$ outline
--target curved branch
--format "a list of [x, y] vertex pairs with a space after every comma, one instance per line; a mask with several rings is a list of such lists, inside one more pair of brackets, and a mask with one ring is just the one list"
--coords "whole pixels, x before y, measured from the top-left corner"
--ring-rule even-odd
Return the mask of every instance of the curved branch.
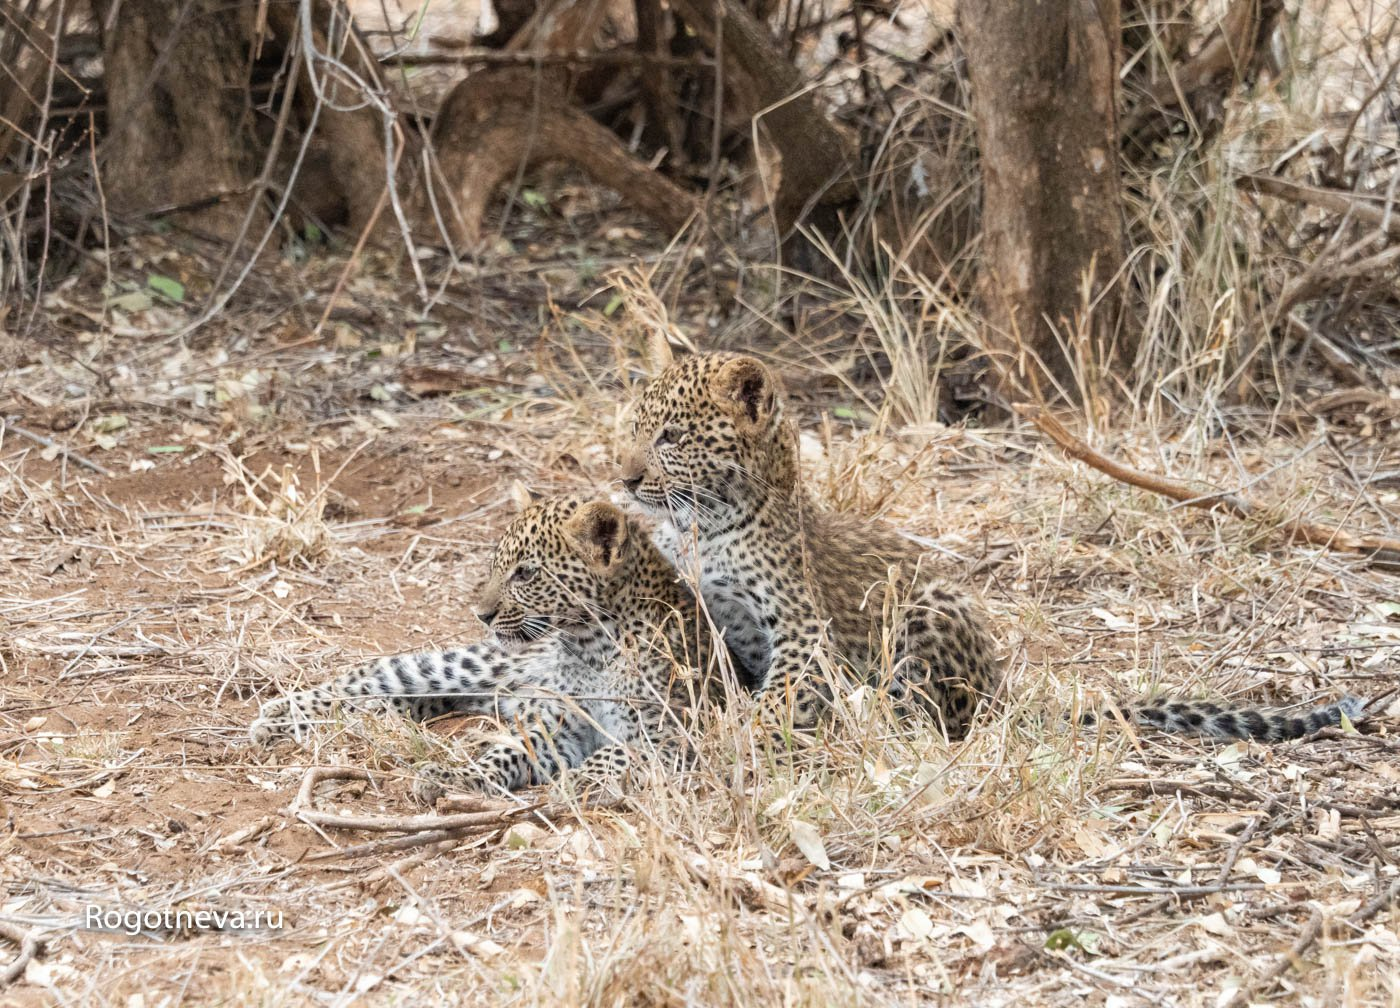
[[448, 195], [444, 212], [452, 241], [472, 245], [479, 240], [485, 208], [496, 191], [523, 168], [551, 160], [575, 164], [595, 182], [611, 189], [672, 234], [686, 225], [699, 208], [695, 197], [631, 155], [616, 136], [570, 104], [549, 73], [537, 80], [533, 69], [507, 68], [476, 73], [459, 84], [444, 102], [433, 134], [438, 156], [437, 180], [443, 183]]
[[0, 922], [0, 936], [16, 945], [18, 949], [17, 956], [0, 970], [0, 986], [6, 985], [22, 975], [39, 948], [39, 941], [33, 934], [7, 922]]
[[[1264, 519], [1268, 516], [1263, 509], [1237, 494], [1218, 492], [1202, 493], [1177, 480], [1124, 465], [1100, 453], [1073, 435], [1056, 419], [1037, 407], [1027, 404], [1019, 404], [1014, 408], [1064, 450], [1066, 454], [1126, 484], [1164, 496], [1187, 506], [1209, 510], [1219, 510], [1241, 519]], [[1400, 568], [1400, 540], [1379, 535], [1355, 535], [1335, 526], [1290, 519], [1279, 523], [1278, 527], [1290, 541], [1297, 540], [1337, 551], [1359, 554], [1369, 563], [1388, 568]]]

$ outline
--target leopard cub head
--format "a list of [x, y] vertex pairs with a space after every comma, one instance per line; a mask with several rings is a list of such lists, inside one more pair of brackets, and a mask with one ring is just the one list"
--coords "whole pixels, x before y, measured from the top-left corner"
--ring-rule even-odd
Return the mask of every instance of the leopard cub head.
[[615, 584], [626, 575], [632, 558], [634, 540], [626, 515], [612, 503], [571, 494], [530, 502], [508, 525], [492, 557], [489, 577], [475, 612], [502, 643], [517, 644], [538, 639], [553, 632], [574, 633], [596, 624], [607, 608]]
[[755, 357], [718, 353], [683, 357], [666, 368], [644, 388], [635, 407], [631, 443], [624, 456], [622, 480], [629, 492], [647, 511], [662, 517], [703, 524], [749, 511], [776, 494], [787, 498], [796, 480], [796, 434], [784, 418], [781, 392], [775, 376]]

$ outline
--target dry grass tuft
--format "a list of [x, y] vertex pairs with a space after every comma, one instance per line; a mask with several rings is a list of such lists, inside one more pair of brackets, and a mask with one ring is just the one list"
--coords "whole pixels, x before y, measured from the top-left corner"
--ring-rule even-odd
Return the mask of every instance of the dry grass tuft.
[[284, 464], [279, 471], [269, 466], [256, 474], [226, 446], [218, 445], [211, 449], [223, 465], [226, 482], [237, 485], [243, 493], [245, 511], [227, 537], [226, 550], [231, 559], [245, 571], [271, 564], [285, 566], [293, 564], [313, 565], [334, 553], [337, 539], [334, 530], [325, 518], [330, 482], [321, 485], [320, 454], [313, 449], [311, 459], [317, 486], [309, 493], [302, 489], [300, 479], [291, 464]]

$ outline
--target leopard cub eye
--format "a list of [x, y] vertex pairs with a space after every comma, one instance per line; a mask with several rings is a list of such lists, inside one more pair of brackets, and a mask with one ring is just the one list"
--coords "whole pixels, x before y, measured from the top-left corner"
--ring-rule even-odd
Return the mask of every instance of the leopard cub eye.
[[661, 447], [680, 444], [684, 441], [686, 435], [683, 429], [676, 427], [666, 427], [657, 436], [654, 443], [656, 447]]
[[538, 568], [526, 565], [519, 565], [513, 572], [511, 576], [511, 580], [520, 584], [526, 584], [534, 580], [538, 574]]

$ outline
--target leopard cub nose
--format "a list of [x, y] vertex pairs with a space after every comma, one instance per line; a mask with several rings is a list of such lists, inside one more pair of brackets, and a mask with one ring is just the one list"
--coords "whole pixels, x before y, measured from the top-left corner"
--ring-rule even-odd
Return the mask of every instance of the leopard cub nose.
[[621, 480], [625, 488], [629, 492], [634, 493], [642, 483], [643, 476], [640, 472], [635, 475], [624, 475]]
[[477, 609], [475, 614], [480, 621], [485, 625], [489, 627], [496, 617], [498, 613], [498, 609], [493, 608], [488, 610]]

